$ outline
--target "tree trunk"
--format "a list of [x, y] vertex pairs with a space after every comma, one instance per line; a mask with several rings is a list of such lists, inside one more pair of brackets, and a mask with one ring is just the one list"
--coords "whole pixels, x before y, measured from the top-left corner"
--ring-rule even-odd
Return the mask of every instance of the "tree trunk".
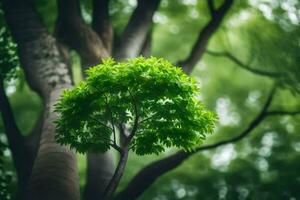
[[104, 200], [111, 200], [115, 191], [117, 188], [123, 174], [125, 169], [128, 157], [129, 151], [127, 147], [125, 149], [124, 147], [120, 153], [120, 159], [118, 163], [117, 167], [113, 176], [104, 192], [105, 196]]
[[53, 122], [57, 117], [53, 110], [53, 106], [59, 97], [61, 90], [72, 86], [72, 80], [70, 74], [67, 55], [63, 52], [55, 39], [47, 31], [41, 22], [39, 17], [30, 3], [32, 1], [14, 0], [1, 0], [4, 10], [7, 23], [11, 30], [14, 39], [18, 45], [18, 48], [21, 64], [24, 70], [25, 76], [31, 88], [40, 94], [44, 101], [45, 105], [45, 109], [40, 144], [29, 182], [26, 197], [31, 200], [80, 200], [79, 186], [79, 182], [76, 157], [75, 153], [68, 148], [60, 145], [55, 142], [55, 128]]
[[28, 195], [29, 199], [34, 200], [42, 199], [47, 200], [80, 200], [79, 189], [79, 180], [77, 170], [76, 154], [68, 149], [70, 148], [59, 145], [55, 141], [55, 128], [52, 122], [58, 117], [53, 111], [53, 106], [59, 96], [61, 89], [54, 89], [50, 94], [49, 101], [46, 106], [47, 110], [44, 117], [44, 124], [38, 154], [34, 164], [33, 170], [28, 190]]

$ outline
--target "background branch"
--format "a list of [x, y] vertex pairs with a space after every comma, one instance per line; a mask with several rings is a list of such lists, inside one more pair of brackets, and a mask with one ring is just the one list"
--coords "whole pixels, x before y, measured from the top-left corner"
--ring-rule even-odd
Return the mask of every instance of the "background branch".
[[229, 10], [233, 3], [233, 0], [224, 0], [224, 2], [218, 9], [214, 10], [212, 16], [213, 16], [211, 19], [204, 28], [200, 32], [196, 41], [190, 53], [186, 59], [182, 61], [179, 61], [178, 65], [183, 67], [183, 70], [189, 74], [193, 69], [198, 61], [200, 60], [203, 55], [208, 44], [209, 40], [219, 27], [224, 18], [226, 14]]
[[[24, 139], [25, 139], [21, 133], [16, 123], [12, 109], [7, 96], [6, 95], [4, 87], [4, 80], [0, 80], [0, 106], [1, 116], [3, 121], [4, 127], [4, 131], [7, 138], [9, 147], [12, 153], [13, 162], [16, 170], [18, 182], [18, 189], [22, 191], [22, 187], [26, 187], [26, 184], [29, 178], [30, 172], [32, 165], [28, 166], [27, 163], [30, 160], [27, 160], [28, 157], [26, 153], [27, 151], [25, 147], [25, 143]], [[20, 195], [21, 191], [17, 191], [18, 195]]]
[[214, 0], [207, 0], [208, 8], [210, 12], [212, 18], [216, 17], [215, 16], [215, 9]]
[[224, 57], [229, 59], [236, 64], [242, 68], [248, 71], [261, 76], [273, 77], [274, 78], [283, 77], [284, 75], [284, 73], [276, 72], [271, 72], [265, 71], [258, 69], [256, 69], [244, 63], [237, 58], [232, 54], [229, 52], [216, 52], [208, 50], [207, 49], [205, 53], [207, 53], [212, 56], [220, 57]]
[[161, 0], [150, 0], [152, 1], [144, 0], [138, 0], [138, 4], [131, 17], [121, 36], [120, 40], [115, 49], [114, 56], [117, 60], [136, 57], [140, 52], [152, 23], [152, 18], [154, 14], [158, 7]]
[[268, 111], [267, 114], [269, 116], [273, 116], [288, 115], [293, 116], [298, 115], [300, 114], [300, 110], [296, 111], [287, 111], [276, 110], [272, 111]]
[[148, 32], [145, 40], [144, 43], [140, 52], [140, 56], [141, 55], [145, 57], [149, 57], [151, 56], [152, 46], [152, 29], [154, 28], [151, 28]]
[[[103, 42], [95, 31], [85, 23], [82, 17], [79, 0], [63, 0], [65, 1], [57, 0], [58, 10], [58, 16], [57, 18], [55, 34], [60, 42], [66, 45], [70, 48], [76, 50], [80, 56], [82, 63], [83, 70], [91, 66], [98, 64], [101, 60], [101, 59], [109, 56], [109, 54], [103, 43]], [[94, 24], [99, 23], [95, 18]], [[99, 26], [96, 27], [99, 28]]]
[[109, 1], [111, 0], [93, 0], [93, 14], [92, 27], [102, 40], [103, 44], [107, 50], [109, 54], [111, 54], [113, 42], [113, 28], [110, 21], [109, 10]]
[[139, 172], [137, 174], [127, 186], [127, 187], [116, 196], [115, 200], [128, 199], [135, 199], [138, 197], [148, 188], [156, 181], [156, 179], [180, 165], [184, 161], [191, 156], [198, 152], [205, 150], [213, 149], [220, 146], [227, 144], [236, 142], [244, 138], [251, 133], [252, 130], [254, 129], [268, 116], [267, 111], [271, 104], [275, 93], [275, 88], [273, 88], [270, 93], [265, 103], [260, 112], [250, 123], [246, 129], [236, 136], [235, 136], [230, 139], [225, 140], [209, 145], [201, 146], [197, 148], [192, 152], [188, 152], [180, 151], [172, 155], [162, 159], [154, 162], [150, 164], [144, 168]]

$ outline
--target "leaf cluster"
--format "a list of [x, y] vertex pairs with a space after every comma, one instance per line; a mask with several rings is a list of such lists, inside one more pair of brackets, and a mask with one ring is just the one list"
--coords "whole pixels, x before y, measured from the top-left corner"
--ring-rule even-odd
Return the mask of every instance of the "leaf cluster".
[[11, 36], [9, 32], [5, 26], [3, 26], [0, 30], [0, 80], [16, 78], [18, 70], [19, 64], [19, 60], [17, 54], [17, 47], [15, 43], [13, 41]]
[[87, 79], [74, 89], [65, 90], [56, 106], [56, 111], [59, 115], [56, 125], [57, 131], [57, 141], [62, 144], [68, 144], [73, 148], [80, 152], [97, 151], [105, 152], [116, 143], [116, 138], [115, 134], [120, 132], [119, 126], [124, 124], [129, 133], [128, 138], [131, 138], [130, 147], [134, 152], [140, 155], [164, 152], [166, 147], [177, 147], [186, 150], [190, 150], [205, 138], [206, 133], [211, 133], [213, 130], [215, 118], [214, 114], [206, 110], [198, 98], [199, 90], [195, 80], [186, 75], [179, 67], [175, 67], [169, 62], [165, 60], [152, 57], [148, 59], [140, 57], [123, 62], [117, 62], [112, 59], [103, 60], [102, 64], [91, 68], [87, 72]]

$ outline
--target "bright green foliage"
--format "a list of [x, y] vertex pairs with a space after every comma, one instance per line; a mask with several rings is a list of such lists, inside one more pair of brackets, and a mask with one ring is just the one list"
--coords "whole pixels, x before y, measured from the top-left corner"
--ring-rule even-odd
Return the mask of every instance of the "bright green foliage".
[[0, 74], [0, 80], [3, 80], [4, 78], [9, 79], [13, 78], [17, 75], [16, 71], [19, 65], [19, 62], [18, 57], [16, 51], [16, 44], [14, 43], [13, 42], [11, 37], [6, 27], [1, 27], [3, 28], [0, 28]]
[[131, 149], [136, 153], [140, 155], [153, 153], [157, 154], [163, 151], [166, 147], [170, 147], [174, 146], [185, 150], [189, 150], [205, 138], [205, 134], [213, 131], [214, 123], [215, 119], [214, 114], [206, 110], [197, 97], [199, 90], [195, 81], [184, 73], [180, 68], [175, 67], [169, 62], [163, 59], [151, 58], [147, 59], [141, 57], [118, 63], [111, 59], [104, 60], [103, 63], [88, 70], [87, 72], [88, 78], [77, 87], [69, 90], [65, 90], [56, 106], [56, 110], [60, 115], [59, 119], [56, 121], [58, 134], [57, 141], [62, 144], [70, 144], [70, 146], [80, 152], [93, 151], [107, 151], [113, 141], [111, 140], [114, 130], [121, 124], [125, 124], [131, 134], [135, 134], [131, 142]]

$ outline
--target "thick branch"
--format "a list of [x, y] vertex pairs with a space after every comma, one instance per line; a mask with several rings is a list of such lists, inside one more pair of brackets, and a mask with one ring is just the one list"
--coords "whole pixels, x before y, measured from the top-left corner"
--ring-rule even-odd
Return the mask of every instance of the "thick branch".
[[114, 56], [118, 60], [126, 58], [131, 58], [135, 57], [140, 53], [148, 32], [152, 23], [152, 18], [159, 5], [160, 0], [138, 0], [138, 4], [131, 17], [122, 35], [119, 43], [115, 49]]
[[133, 95], [130, 90], [127, 91], [129, 92], [132, 102], [132, 104], [135, 116], [134, 123], [133, 127], [129, 136], [128, 137], [127, 139], [126, 137], [127, 142], [127, 146], [129, 144], [136, 133], [137, 130], [139, 125], [139, 116], [138, 111], [137, 104]]
[[242, 68], [248, 71], [258, 75], [271, 77], [276, 78], [285, 76], [284, 75], [284, 73], [276, 72], [271, 72], [265, 71], [258, 69], [256, 69], [244, 63], [237, 58], [232, 54], [228, 52], [216, 52], [208, 50], [205, 52], [208, 53], [210, 55], [218, 57], [224, 57], [229, 59], [236, 64]]
[[4, 81], [0, 79], [0, 109], [3, 122], [5, 130], [5, 133], [8, 141], [9, 147], [12, 153], [13, 161], [14, 165], [16, 169], [18, 179], [19, 189], [22, 189], [19, 187], [25, 187], [25, 183], [28, 181], [29, 175], [30, 174], [28, 170], [27, 164], [27, 158], [24, 140], [24, 138], [21, 134], [20, 130], [17, 126], [11, 106], [5, 92], [4, 85]]
[[112, 49], [113, 37], [113, 29], [110, 21], [109, 10], [109, 0], [93, 0], [93, 16], [92, 27], [102, 40], [103, 43], [110, 55]]
[[155, 182], [157, 178], [158, 178], [164, 174], [175, 168], [188, 158], [198, 152], [205, 150], [211, 149], [227, 144], [239, 141], [245, 137], [264, 120], [267, 116], [267, 110], [271, 104], [275, 92], [274, 88], [270, 93], [269, 97], [267, 98], [266, 102], [262, 108], [261, 112], [255, 117], [245, 130], [236, 136], [230, 139], [215, 143], [215, 144], [208, 145], [197, 148], [194, 152], [188, 152], [180, 151], [172, 155], [162, 159], [154, 162], [142, 169], [133, 179], [128, 185], [125, 189], [116, 196], [115, 200], [127, 199], [131, 199], [133, 200], [140, 196], [145, 190]]
[[81, 58], [84, 69], [97, 64], [101, 61], [102, 58], [108, 57], [108, 52], [104, 46], [102, 40], [98, 36], [96, 32], [85, 23], [82, 17], [80, 10], [80, 2], [77, 0], [63, 0], [65, 1], [57, 0], [58, 10], [58, 15], [56, 27], [56, 35], [60, 42], [64, 43], [69, 47], [77, 51]]
[[190, 53], [186, 59], [182, 61], [179, 62], [178, 65], [182, 66], [185, 72], [190, 73], [193, 69], [196, 64], [201, 58], [203, 55], [208, 44], [209, 40], [219, 27], [224, 18], [226, 14], [230, 8], [233, 2], [233, 0], [224, 0], [224, 3], [217, 9], [213, 11], [213, 16], [206, 26], [203, 28], [198, 37]]
[[39, 16], [30, 3], [32, 1], [18, 0], [2, 0], [3, 5], [7, 22], [11, 30], [13, 36], [18, 46], [21, 64], [25, 72], [26, 79], [29, 81], [31, 87], [39, 92], [42, 96], [46, 106], [43, 122], [43, 128], [38, 152], [36, 157], [27, 189], [27, 197], [32, 200], [39, 199], [70, 199], [75, 200], [79, 199], [78, 175], [77, 166], [76, 155], [66, 147], [60, 145], [55, 142], [55, 128], [53, 122], [57, 119], [57, 115], [53, 111], [53, 106], [59, 97], [62, 88], [66, 88], [72, 85], [67, 61], [61, 51], [60, 47], [55, 39], [47, 31], [41, 22]]

